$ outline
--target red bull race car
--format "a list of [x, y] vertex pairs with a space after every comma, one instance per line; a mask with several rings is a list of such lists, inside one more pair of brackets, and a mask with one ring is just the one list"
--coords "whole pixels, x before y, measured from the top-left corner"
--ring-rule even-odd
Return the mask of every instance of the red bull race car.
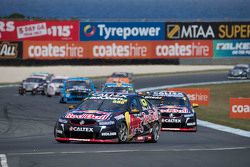
[[176, 131], [191, 131], [196, 132], [197, 130], [197, 122], [196, 113], [193, 108], [198, 107], [198, 105], [196, 104], [191, 105], [187, 95], [185, 93], [172, 91], [160, 91], [158, 92], [148, 92], [144, 97], [156, 106], [157, 106], [161, 113], [162, 119], [162, 126], [161, 130]]
[[55, 140], [62, 143], [73, 142], [104, 142], [108, 143], [117, 142], [121, 143], [130, 142], [157, 142], [159, 138], [161, 126], [161, 114], [153, 105], [144, 98], [135, 94], [127, 95], [103, 94], [98, 94], [88, 97], [78, 106], [61, 115], [61, 116], [56, 123], [54, 131]]

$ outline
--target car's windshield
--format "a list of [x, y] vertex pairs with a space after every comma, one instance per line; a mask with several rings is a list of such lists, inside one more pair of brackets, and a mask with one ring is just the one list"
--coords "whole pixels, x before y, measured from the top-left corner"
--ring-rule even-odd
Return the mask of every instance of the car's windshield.
[[64, 81], [64, 79], [54, 79], [50, 82], [53, 83], [63, 83]]
[[108, 112], [121, 112], [126, 110], [127, 108], [127, 99], [87, 99], [81, 103], [78, 108], [80, 110], [96, 110]]
[[24, 81], [28, 82], [39, 83], [40, 83], [44, 81], [43, 79], [39, 78], [28, 78]]
[[76, 87], [80, 87], [89, 89], [89, 87], [90, 87], [88, 83], [85, 82], [87, 81], [67, 81], [66, 86], [67, 89], [70, 89]]
[[242, 67], [238, 66], [240, 67], [234, 67], [234, 69], [245, 70], [247, 70], [247, 67]]
[[152, 104], [158, 107], [163, 106], [184, 106], [188, 107], [190, 105], [188, 99], [187, 101], [186, 97], [164, 97], [161, 99], [148, 99]]
[[125, 78], [129, 77], [125, 74], [121, 73], [116, 73], [112, 74], [112, 77], [117, 78]]
[[131, 87], [105, 87], [103, 90], [103, 92], [110, 92], [125, 93], [133, 93], [136, 91]]

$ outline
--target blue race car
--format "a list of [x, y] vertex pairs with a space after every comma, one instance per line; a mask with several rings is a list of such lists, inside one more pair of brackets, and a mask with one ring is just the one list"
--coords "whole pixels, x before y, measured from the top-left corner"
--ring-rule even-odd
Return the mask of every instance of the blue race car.
[[135, 90], [133, 84], [121, 83], [105, 83], [105, 84], [102, 90], [103, 93], [117, 93], [121, 94], [119, 93], [126, 94], [133, 94], [137, 92]]
[[94, 93], [96, 93], [96, 90], [93, 81], [88, 78], [76, 77], [78, 78], [70, 78], [65, 81], [64, 82], [63, 87], [61, 90], [61, 96], [60, 103], [75, 103], [79, 102], [89, 96]]

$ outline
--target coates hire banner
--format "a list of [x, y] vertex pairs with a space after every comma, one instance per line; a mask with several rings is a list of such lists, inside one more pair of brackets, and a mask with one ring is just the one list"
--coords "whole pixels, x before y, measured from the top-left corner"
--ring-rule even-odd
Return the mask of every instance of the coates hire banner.
[[0, 41], [0, 59], [14, 59], [18, 58], [21, 59], [22, 57], [22, 42], [8, 41]]
[[160, 59], [163, 58], [212, 58], [213, 56], [213, 44], [212, 40], [182, 40], [178, 41], [164, 41], [154, 42], [152, 48], [153, 48], [153, 52], [155, 56], [154, 58]]
[[210, 97], [210, 89], [202, 88], [171, 88], [166, 90], [171, 91], [177, 91], [184, 92], [188, 97], [191, 102], [191, 103], [195, 103], [197, 104], [206, 106], [209, 105]]
[[87, 44], [86, 44], [82, 42], [60, 41], [24, 41], [23, 46], [23, 59], [30, 59], [49, 60], [68, 59], [84, 59], [88, 58], [87, 55]]
[[214, 56], [215, 58], [226, 57], [246, 57], [246, 56], [250, 57], [250, 39], [246, 40], [215, 40], [213, 41], [214, 45]]
[[229, 113], [230, 118], [248, 119], [250, 119], [250, 98], [230, 98], [230, 115]]
[[165, 27], [164, 23], [152, 22], [80, 22], [80, 39], [81, 41], [102, 40], [164, 40], [165, 38]]
[[18, 21], [4, 20], [0, 20], [0, 40], [10, 40], [14, 41], [21, 40], [55, 40], [78, 41], [79, 39], [79, 21]]
[[170, 23], [166, 23], [166, 38], [164, 39], [171, 40], [180, 40], [201, 39], [249, 39], [250, 37], [250, 22], [168, 22]]

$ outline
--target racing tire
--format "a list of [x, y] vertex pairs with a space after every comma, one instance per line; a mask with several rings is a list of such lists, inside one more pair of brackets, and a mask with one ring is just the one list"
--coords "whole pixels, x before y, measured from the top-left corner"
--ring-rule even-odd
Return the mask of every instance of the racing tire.
[[157, 143], [158, 139], [159, 141], [160, 132], [161, 128], [159, 123], [154, 123], [152, 130], [152, 134], [151, 132], [152, 136], [152, 139], [147, 142], [151, 143]]
[[36, 95], [37, 93], [37, 91], [36, 90], [32, 90], [31, 93], [31, 95]]
[[60, 103], [66, 103], [64, 100], [63, 96], [61, 99], [60, 97]]
[[126, 143], [128, 140], [128, 129], [125, 123], [124, 122], [120, 123], [120, 124], [118, 128], [118, 134], [117, 132], [118, 136], [118, 139], [119, 143]]
[[22, 95], [26, 94], [25, 93], [25, 90], [21, 90], [23, 89], [19, 90], [19, 94]]
[[52, 97], [52, 95], [47, 94], [47, 97]]

